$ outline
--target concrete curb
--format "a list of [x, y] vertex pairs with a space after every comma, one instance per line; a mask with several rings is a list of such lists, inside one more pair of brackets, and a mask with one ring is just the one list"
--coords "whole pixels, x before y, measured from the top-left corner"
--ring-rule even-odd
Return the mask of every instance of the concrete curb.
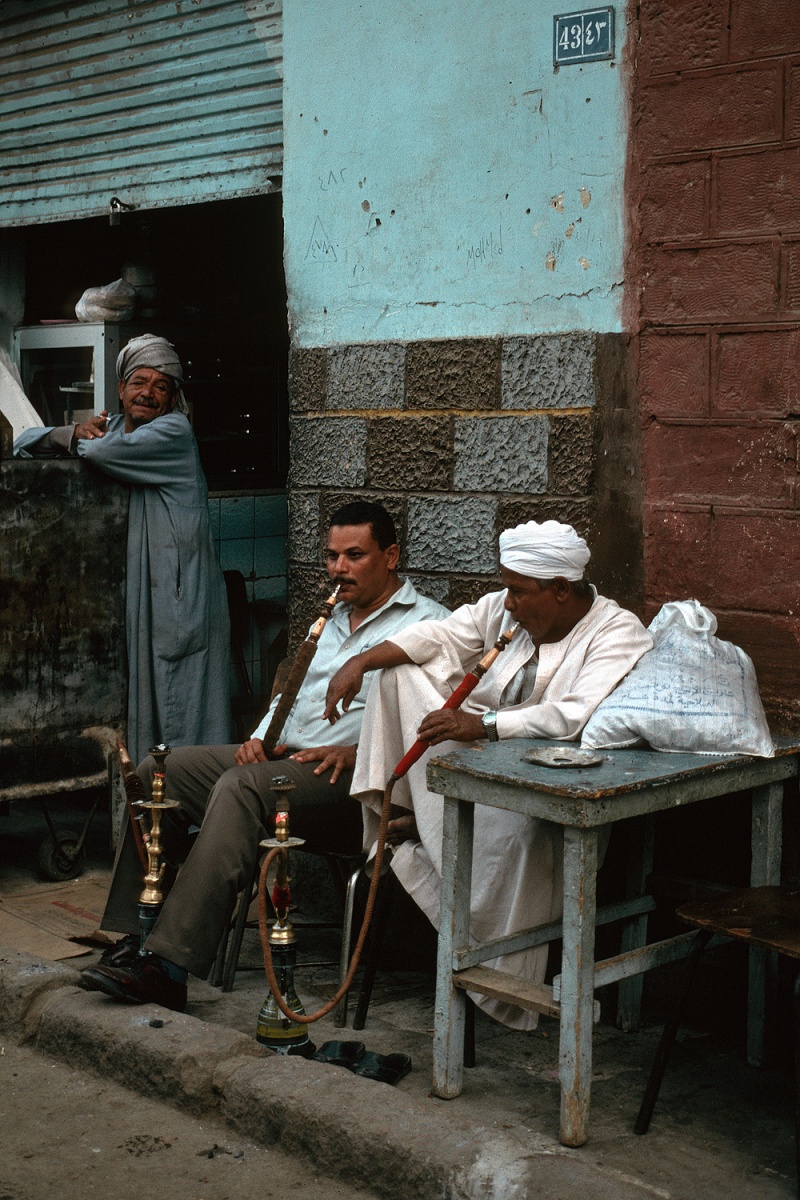
[[524, 1200], [528, 1197], [571, 1198], [578, 1193], [587, 1200], [640, 1200], [651, 1191], [612, 1172], [606, 1173], [576, 1153], [530, 1137], [524, 1143], [511, 1134], [437, 1118], [435, 1105], [423, 1104], [399, 1091], [319, 1063], [274, 1055], [245, 1034], [154, 1006], [127, 1006], [76, 988], [77, 971], [0, 947], [0, 1029], [75, 1067], [85, 1067], [156, 1099], [164, 1100], [194, 1114], [214, 1114], [257, 1143], [280, 1147], [312, 1163], [321, 1171], [395, 1200]]

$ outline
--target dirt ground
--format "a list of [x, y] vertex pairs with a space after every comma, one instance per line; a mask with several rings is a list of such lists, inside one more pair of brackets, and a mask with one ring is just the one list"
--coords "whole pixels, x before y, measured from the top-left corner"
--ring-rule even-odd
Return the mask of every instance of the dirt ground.
[[[413, 1059], [413, 1070], [397, 1087], [430, 1113], [431, 1136], [452, 1121], [515, 1136], [527, 1151], [571, 1156], [657, 1200], [777, 1200], [797, 1194], [786, 1012], [776, 1024], [783, 1030], [778, 1064], [764, 1072], [748, 1067], [744, 1055], [746, 963], [736, 946], [710, 954], [663, 1086], [651, 1132], [644, 1138], [633, 1137], [633, 1122], [663, 1021], [678, 981], [668, 967], [648, 975], [645, 987], [645, 1025], [635, 1036], [619, 1032], [609, 1015], [595, 1027], [592, 1112], [589, 1144], [571, 1153], [558, 1146], [558, 1027], [546, 1017], [534, 1034], [518, 1034], [477, 1015], [477, 1067], [465, 1073], [463, 1095], [450, 1103], [430, 1098], [434, 966], [429, 945], [418, 966], [380, 969], [365, 1031], [337, 1030], [331, 1016], [312, 1027], [313, 1041], [358, 1037], [377, 1053], [405, 1052]], [[295, 1194], [302, 1198], [367, 1195], [331, 1182], [271, 1149], [248, 1144], [221, 1123], [193, 1120], [160, 1103], [145, 1100], [83, 1070], [70, 1070], [7, 1043], [0, 1065], [0, 1200], [40, 1200], [58, 1188], [66, 1200], [103, 1195], [119, 1200], [156, 1188], [160, 1196], [193, 1200]], [[257, 932], [250, 930], [245, 939], [234, 990], [228, 993], [191, 979], [188, 1012], [201, 1020], [252, 1035], [258, 1010], [266, 991]], [[33, 807], [0, 821], [0, 907], [36, 879], [36, 849], [44, 822]], [[310, 925], [299, 927], [298, 991], [310, 1012], [334, 990], [339, 934]], [[107, 832], [100, 817], [90, 839], [90, 860], [84, 878], [107, 882], [110, 865]], [[306, 879], [297, 885], [297, 896], [318, 898]], [[224, 1151], [204, 1159], [216, 1144]], [[78, 969], [87, 959], [69, 960]]]
[[150, 1194], [166, 1200], [240, 1200], [244, 1197], [291, 1197], [295, 1200], [369, 1200], [369, 1193], [318, 1175], [313, 1169], [274, 1148], [263, 1148], [238, 1137], [221, 1123], [191, 1117], [82, 1070], [73, 1070], [27, 1048], [6, 1043], [0, 1055], [0, 1200], [37, 1200], [56, 1195], [62, 1200], [140, 1200]]

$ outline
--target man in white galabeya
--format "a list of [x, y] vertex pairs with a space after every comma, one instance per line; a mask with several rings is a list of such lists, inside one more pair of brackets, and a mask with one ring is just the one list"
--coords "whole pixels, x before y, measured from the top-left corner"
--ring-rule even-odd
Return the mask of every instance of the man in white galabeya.
[[[594, 710], [653, 644], [637, 616], [598, 594], [585, 578], [590, 549], [569, 524], [531, 521], [499, 535], [502, 589], [441, 619], [410, 625], [389, 640], [349, 660], [334, 676], [328, 690], [326, 716], [336, 721], [340, 701], [344, 711], [361, 687], [365, 672], [383, 669], [366, 707], [352, 793], [365, 807], [365, 845], [374, 840], [385, 783], [406, 750], [420, 737], [444, 753], [456, 743], [524, 737], [575, 741]], [[561, 910], [562, 833], [559, 825], [478, 805], [476, 809], [471, 921], [472, 936], [484, 942], [557, 919]], [[389, 840], [395, 845], [391, 868], [434, 925], [438, 924], [441, 879], [442, 799], [426, 786], [427, 752], [394, 788], [393, 801], [410, 812], [391, 822]], [[441, 709], [443, 701], [504, 631], [517, 622], [521, 628], [459, 710]], [[491, 963], [540, 983], [545, 974], [547, 946], [516, 953]], [[520, 1030], [535, 1027], [536, 1016], [501, 1002], [475, 996], [477, 1003], [498, 1020]]]

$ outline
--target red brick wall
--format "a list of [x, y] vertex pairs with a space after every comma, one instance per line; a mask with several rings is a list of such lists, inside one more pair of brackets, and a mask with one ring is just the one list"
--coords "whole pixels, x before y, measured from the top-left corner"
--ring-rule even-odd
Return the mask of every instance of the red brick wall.
[[721, 635], [741, 644], [755, 660], [763, 696], [777, 728], [797, 727], [800, 715], [800, 487], [800, 2], [790, 0], [641, 0], [634, 90], [629, 195], [632, 249], [629, 276], [640, 281], [630, 324], [640, 330], [639, 394], [643, 427], [646, 599], [651, 614], [666, 600], [694, 596], [718, 614]]

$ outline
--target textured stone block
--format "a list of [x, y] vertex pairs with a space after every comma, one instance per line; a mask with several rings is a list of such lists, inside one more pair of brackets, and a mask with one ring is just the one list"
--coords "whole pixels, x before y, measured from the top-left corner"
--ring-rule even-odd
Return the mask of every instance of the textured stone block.
[[406, 403], [408, 408], [439, 409], [492, 409], [500, 406], [500, 341], [488, 339], [451, 339], [447, 340], [414, 342], [408, 345], [406, 359]]
[[551, 416], [550, 421], [549, 452], [549, 491], [561, 495], [585, 495], [590, 493], [593, 481], [594, 461], [594, 422], [591, 416]]
[[785, 304], [790, 313], [797, 314], [800, 310], [800, 244], [795, 242], [787, 247], [785, 254], [785, 263], [784, 274], [786, 279], [785, 292]]
[[446, 490], [450, 488], [453, 476], [453, 419], [449, 417], [374, 417], [369, 421], [367, 435], [367, 476], [370, 487], [421, 491]]
[[715, 611], [719, 607], [735, 610], [796, 616], [800, 607], [800, 587], [797, 574], [797, 562], [800, 555], [800, 524], [794, 512], [780, 513], [749, 512], [745, 509], [715, 507], [712, 516], [710, 507], [670, 507], [649, 505], [647, 515], [646, 558], [648, 566], [648, 597], [655, 601], [694, 596]]
[[299, 645], [306, 637], [311, 624], [319, 614], [320, 605], [329, 593], [329, 578], [322, 565], [317, 569], [301, 567], [294, 565], [289, 573], [287, 606], [289, 635], [289, 652], [294, 653]]
[[792, 413], [800, 413], [800, 377], [797, 372], [800, 361], [800, 330], [776, 330], [719, 334], [717, 344], [717, 362], [716, 407], [724, 412], [747, 414], [752, 418], [762, 416], [786, 416]]
[[290, 356], [289, 389], [291, 407], [296, 411], [324, 409], [327, 389], [328, 369], [328, 351], [324, 348], [298, 349], [293, 347]]
[[709, 135], [709, 114], [713, 114], [713, 143], [715, 147], [754, 145], [780, 138], [782, 132], [781, 95], [781, 67], [774, 64], [675, 77], [650, 84], [640, 92], [640, 118], [638, 133], [642, 153], [646, 158], [654, 155], [696, 150], [698, 146], [708, 145]]
[[800, 64], [789, 67], [789, 101], [787, 115], [787, 137], [796, 138], [800, 137]]
[[792, 505], [797, 471], [797, 454], [795, 432], [792, 427], [777, 422], [765, 425], [664, 425], [654, 422], [644, 431], [643, 458], [648, 497], [652, 500], [671, 500], [705, 503], [734, 502], [744, 504]]
[[294, 418], [291, 422], [291, 459], [290, 488], [320, 486], [361, 487], [366, 481], [366, 420], [359, 418], [328, 418]]
[[637, 43], [639, 68], [643, 76], [711, 66], [724, 63], [727, 55], [728, 0], [694, 0], [690, 5], [684, 0], [659, 0], [659, 3], [645, 3], [640, 6], [640, 37]]
[[708, 336], [704, 334], [661, 334], [646, 330], [640, 339], [639, 398], [642, 414], [660, 416], [706, 416], [709, 410], [708, 381]]
[[593, 406], [595, 402], [594, 377], [594, 334], [573, 333], [534, 338], [512, 337], [504, 339], [502, 355], [502, 408], [507, 409]]
[[647, 502], [645, 506], [644, 551], [647, 599], [658, 606], [669, 600], [694, 597], [706, 605], [712, 602], [715, 567], [713, 557], [711, 506], [682, 507], [666, 506]]
[[523, 497], [501, 498], [498, 507], [498, 530], [501, 531], [532, 520], [539, 522], [554, 520], [572, 525], [580, 535], [587, 538], [591, 547], [591, 536], [594, 514], [594, 500], [585, 498], [567, 498], [548, 496], [546, 497]]
[[800, 231], [800, 215], [797, 198], [800, 193], [800, 148], [788, 147], [720, 158], [717, 165], [717, 236], [747, 233]]
[[333, 348], [329, 350], [327, 407], [345, 409], [398, 409], [403, 407], [404, 391], [405, 345], [387, 342]]
[[644, 171], [645, 188], [641, 202], [641, 224], [644, 237], [648, 242], [687, 237], [700, 238], [707, 235], [710, 179], [710, 161], [705, 159], [673, 164], [650, 164]]
[[449, 599], [450, 585], [448, 577], [435, 577], [411, 573], [407, 577], [419, 593], [436, 601], [450, 608]]
[[[0, 645], [0, 674], [3, 697], [2, 737], [37, 735], [41, 751], [47, 730], [73, 733], [84, 726], [121, 725], [124, 721], [126, 692], [125, 569], [128, 489], [78, 460], [37, 461], [12, 459], [0, 462], [0, 627], [5, 632]], [[23, 781], [10, 778], [7, 764], [2, 784]]]
[[727, 608], [796, 615], [800, 606], [800, 582], [797, 565], [800, 560], [800, 523], [795, 512], [776, 513], [748, 512], [740, 509], [716, 507], [714, 517], [715, 547], [713, 576], [715, 602]]
[[547, 488], [547, 460], [549, 425], [546, 417], [511, 417], [460, 418], [455, 421], [454, 445], [455, 455], [453, 482], [455, 490], [491, 492], [544, 492]]
[[730, 56], [732, 61], [783, 54], [798, 54], [798, 12], [796, 0], [733, 0], [731, 10]]
[[644, 255], [644, 276], [647, 281], [642, 292], [642, 313], [646, 320], [678, 324], [700, 320], [750, 321], [775, 319], [778, 311], [779, 243], [762, 241], [757, 243], [696, 248], [651, 250]]
[[294, 490], [289, 498], [289, 535], [288, 554], [291, 559], [309, 562], [318, 562], [320, 547], [320, 493]]
[[496, 502], [488, 498], [410, 497], [408, 503], [408, 527], [407, 558], [409, 569], [416, 571], [452, 571], [488, 574], [497, 571]]
[[464, 604], [470, 604], [474, 603], [489, 592], [502, 590], [499, 573], [488, 576], [460, 576], [452, 577], [450, 581], [449, 598], [446, 602], [452, 611]]
[[756, 670], [761, 697], [767, 711], [772, 732], [795, 733], [800, 715], [800, 616], [796, 613], [791, 616], [721, 611], [716, 614], [719, 620], [718, 635], [742, 647], [753, 660]]

